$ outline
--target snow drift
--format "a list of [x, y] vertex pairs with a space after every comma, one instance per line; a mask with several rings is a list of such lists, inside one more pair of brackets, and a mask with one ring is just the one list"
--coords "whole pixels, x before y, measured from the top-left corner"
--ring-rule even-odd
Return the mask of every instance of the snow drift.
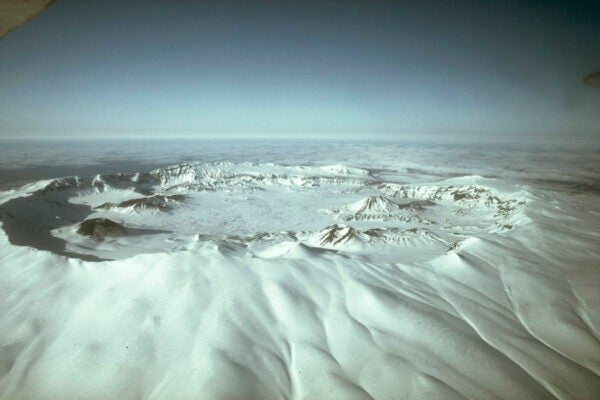
[[600, 254], [595, 245], [600, 237], [598, 193], [539, 189], [520, 183], [471, 175], [418, 182], [401, 182], [402, 170], [395, 179], [389, 164], [384, 175], [368, 168], [335, 164], [290, 166], [266, 163], [186, 163], [147, 172], [56, 179], [27, 185], [0, 194], [0, 399], [108, 399], [314, 399], [597, 399], [600, 395]]

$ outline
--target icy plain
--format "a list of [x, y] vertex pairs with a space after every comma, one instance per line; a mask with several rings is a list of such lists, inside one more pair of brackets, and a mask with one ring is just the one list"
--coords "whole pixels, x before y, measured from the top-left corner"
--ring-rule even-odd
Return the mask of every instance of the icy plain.
[[197, 143], [44, 145], [43, 158], [25, 143], [1, 152], [0, 170], [14, 181], [28, 173], [40, 177], [40, 170], [74, 172], [41, 180], [14, 183], [0, 194], [0, 399], [370, 399], [599, 399], [600, 395], [600, 170], [597, 149], [530, 148], [513, 145], [443, 145], [404, 143]]

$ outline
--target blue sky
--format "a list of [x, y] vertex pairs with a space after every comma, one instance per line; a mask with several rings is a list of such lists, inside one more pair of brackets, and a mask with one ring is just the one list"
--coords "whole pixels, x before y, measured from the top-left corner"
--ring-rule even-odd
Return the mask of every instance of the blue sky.
[[396, 139], [420, 137], [527, 138], [600, 138], [600, 92], [581, 83], [584, 75], [600, 67], [600, 13], [585, 2], [481, 2], [321, 1], [317, 2], [161, 1], [91, 1], [59, 0], [44, 13], [0, 41], [0, 137], [89, 138], [118, 137], [170, 137], [369, 138]]

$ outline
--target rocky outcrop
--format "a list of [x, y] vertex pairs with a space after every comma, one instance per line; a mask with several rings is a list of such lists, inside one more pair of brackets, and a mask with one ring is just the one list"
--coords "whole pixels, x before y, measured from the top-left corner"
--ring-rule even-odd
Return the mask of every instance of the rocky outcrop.
[[124, 225], [105, 218], [92, 218], [84, 221], [80, 223], [77, 229], [78, 234], [89, 237], [96, 240], [102, 240], [106, 237], [115, 237], [127, 235], [127, 230]]

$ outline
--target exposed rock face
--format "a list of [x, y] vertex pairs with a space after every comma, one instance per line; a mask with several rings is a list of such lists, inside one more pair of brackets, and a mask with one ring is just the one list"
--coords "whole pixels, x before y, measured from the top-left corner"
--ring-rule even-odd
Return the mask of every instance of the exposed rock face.
[[425, 210], [427, 206], [436, 205], [432, 201], [417, 199], [408, 203], [400, 204], [383, 195], [377, 196], [370, 196], [346, 207], [326, 212], [336, 215], [337, 219], [344, 221], [396, 221], [421, 224], [429, 224], [430, 222], [420, 216], [418, 213]]
[[356, 213], [384, 213], [397, 211], [400, 206], [391, 200], [384, 196], [380, 195], [381, 196], [370, 196], [365, 199], [351, 205], [348, 209]]
[[359, 237], [361, 233], [352, 227], [344, 225], [339, 225], [336, 224], [329, 226], [323, 230], [318, 234], [318, 243], [322, 246], [333, 245], [333, 246], [342, 244], [354, 241], [362, 242]]
[[105, 203], [97, 207], [100, 209], [125, 209], [129, 208], [136, 211], [145, 209], [166, 210], [170, 208], [176, 203], [184, 200], [186, 196], [180, 195], [173, 195], [169, 196], [155, 195], [154, 196], [132, 199], [117, 203]]
[[86, 220], [80, 223], [77, 232], [81, 235], [90, 237], [96, 240], [101, 240], [107, 237], [112, 237], [123, 236], [127, 234], [127, 229], [123, 225], [106, 218], [95, 218]]
[[351, 247], [360, 248], [366, 248], [364, 246], [396, 245], [407, 246], [439, 244], [445, 246], [449, 246], [452, 242], [440, 236], [425, 228], [413, 228], [404, 230], [397, 228], [373, 228], [365, 230], [359, 230], [347, 225], [339, 225], [335, 224], [327, 227], [312, 237], [312, 244], [323, 247], [347, 248]]
[[[12, 244], [28, 246], [72, 257], [101, 256], [102, 260], [138, 253], [188, 248], [215, 249], [226, 255], [245, 256], [267, 252], [267, 256], [288, 254], [288, 244], [277, 247], [277, 243], [293, 241], [313, 248], [364, 253], [387, 260], [392, 252], [407, 253], [406, 248], [415, 247], [418, 254], [442, 253], [450, 246], [480, 232], [503, 233], [528, 221], [524, 211], [527, 195], [523, 190], [505, 192], [487, 184], [487, 179], [475, 176], [418, 184], [408, 184], [381, 181], [379, 175], [343, 166], [324, 167], [245, 163], [197, 163], [180, 164], [147, 172], [107, 174], [82, 177], [73, 176], [41, 182], [35, 191], [0, 204], [0, 219]], [[139, 242], [139, 247], [131, 246], [133, 236], [165, 234]], [[327, 224], [317, 224], [312, 212], [328, 215]], [[341, 205], [329, 195], [353, 199], [353, 203]], [[106, 211], [99, 215], [92, 215], [92, 207]], [[84, 238], [92, 238], [98, 242], [96, 247]], [[205, 234], [197, 235], [196, 228], [201, 227]], [[194, 234], [197, 243], [187, 243]], [[322, 198], [328, 208], [320, 208]], [[99, 216], [112, 219], [91, 219]]]

